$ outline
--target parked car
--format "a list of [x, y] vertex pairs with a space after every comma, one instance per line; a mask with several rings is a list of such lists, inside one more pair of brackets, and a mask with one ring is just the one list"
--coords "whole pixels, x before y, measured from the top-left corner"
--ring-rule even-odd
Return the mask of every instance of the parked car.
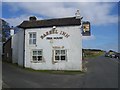
[[120, 53], [114, 52], [106, 52], [105, 55], [105, 57], [115, 58], [120, 59]]
[[110, 55], [111, 58], [115, 58], [120, 59], [120, 53], [114, 53]]
[[120, 59], [120, 53], [116, 53], [115, 56], [115, 58]]
[[109, 53], [106, 52], [105, 55], [105, 57], [109, 57], [110, 56]]
[[115, 58], [116, 56], [115, 52], [114, 54], [111, 54], [110, 56], [111, 58]]

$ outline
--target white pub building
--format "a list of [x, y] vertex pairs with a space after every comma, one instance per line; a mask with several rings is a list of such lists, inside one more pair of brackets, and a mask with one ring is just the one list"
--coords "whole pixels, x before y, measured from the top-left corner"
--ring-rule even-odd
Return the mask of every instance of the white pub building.
[[82, 68], [82, 47], [81, 20], [82, 19], [80, 16], [79, 12], [77, 12], [75, 17], [59, 18], [53, 19], [39, 20], [38, 21], [36, 17], [30, 17], [28, 21], [24, 21], [18, 26], [21, 30], [16, 35], [15, 33], [12, 37], [12, 46], [11, 44], [12, 50], [12, 63], [19, 63], [17, 64], [26, 68], [31, 68], [37, 70], [80, 70], [81, 72]]

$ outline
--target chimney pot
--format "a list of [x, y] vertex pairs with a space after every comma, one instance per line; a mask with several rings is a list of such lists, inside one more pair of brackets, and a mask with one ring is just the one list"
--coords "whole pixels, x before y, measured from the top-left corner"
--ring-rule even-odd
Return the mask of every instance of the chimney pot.
[[10, 33], [11, 36], [15, 35], [14, 34], [14, 28], [15, 27], [11, 26]]
[[31, 21], [36, 21], [38, 19], [34, 16], [30, 16], [29, 19]]
[[80, 19], [81, 18], [79, 10], [77, 10], [75, 14], [76, 19]]

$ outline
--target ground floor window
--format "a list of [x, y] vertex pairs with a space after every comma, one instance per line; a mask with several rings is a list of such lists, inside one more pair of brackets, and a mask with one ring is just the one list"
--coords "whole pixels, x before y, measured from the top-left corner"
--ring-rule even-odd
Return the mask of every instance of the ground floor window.
[[33, 50], [32, 53], [32, 60], [35, 61], [42, 61], [43, 59], [43, 50]]
[[57, 61], [63, 61], [67, 60], [67, 50], [54, 50], [54, 60]]

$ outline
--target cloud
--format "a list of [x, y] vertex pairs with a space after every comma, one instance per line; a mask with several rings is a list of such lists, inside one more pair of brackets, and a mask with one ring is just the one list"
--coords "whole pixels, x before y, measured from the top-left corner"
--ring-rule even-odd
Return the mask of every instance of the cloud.
[[2, 3], [0, 1], [0, 17], [2, 17]]
[[112, 50], [118, 52], [118, 44], [117, 43], [113, 41], [114, 42], [110, 42], [103, 44], [100, 46], [98, 47], [102, 48], [107, 51]]
[[10, 26], [16, 26], [20, 24], [23, 20], [27, 20], [25, 19], [29, 17], [25, 15], [22, 15], [22, 16], [14, 18], [6, 18], [8, 19], [4, 18], [2, 18], [10, 24]]
[[119, 0], [1, 0], [4, 2], [119, 2]]
[[[115, 4], [116, 3], [109, 3], [101, 2], [103, 3], [97, 2], [24, 2], [12, 3], [12, 2], [7, 4], [11, 6], [11, 11], [14, 12], [18, 12], [16, 11], [22, 10], [26, 13], [25, 14], [31, 13], [36, 15], [41, 16], [48, 18], [53, 18], [64, 17], [75, 16], [75, 13], [78, 8], [80, 11], [81, 16], [83, 16], [83, 21], [86, 21], [87, 20], [91, 22], [91, 25], [103, 25], [117, 23], [118, 17], [117, 15], [110, 15], [112, 7], [113, 8]], [[16, 20], [15, 22], [17, 23], [16, 21], [21, 21], [18, 16], [18, 18], [15, 18]], [[22, 15], [22, 21], [25, 15]], [[10, 20], [13, 19], [14, 19], [14, 18], [10, 18]], [[14, 22], [12, 23], [16, 24]]]
[[[4, 18], [2, 18], [10, 24], [10, 26], [16, 26], [21, 24], [24, 20], [28, 20], [30, 18], [28, 17], [33, 15], [21, 15], [21, 16], [14, 18], [6, 18], [8, 19]], [[37, 17], [39, 19], [43, 19], [41, 17]]]
[[92, 36], [82, 36], [82, 39], [85, 40], [95, 40], [96, 39], [94, 35], [90, 35]]
[[81, 3], [77, 6], [80, 8], [82, 16], [84, 17], [84, 20], [88, 20], [89, 21], [94, 25], [101, 25], [110, 24], [117, 23], [118, 17], [117, 19], [117, 15], [110, 15], [110, 12], [113, 7], [113, 4], [109, 3], [97, 3], [93, 2], [95, 3]]
[[73, 14], [74, 14], [76, 10], [72, 7], [67, 8], [65, 7], [65, 3], [61, 3], [57, 2], [56, 3], [54, 2], [55, 3], [49, 2], [42, 3], [44, 2], [37, 3], [35, 2], [30, 3], [32, 2], [22, 3], [23, 2], [19, 3], [15, 3], [18, 5], [14, 5], [14, 3], [9, 3], [10, 6], [11, 4], [12, 9], [15, 10], [19, 10], [19, 8], [24, 10], [25, 11], [27, 12], [25, 13], [31, 13], [40, 15], [45, 16], [49, 18], [61, 17], [68, 16], [73, 16]]
[[12, 3], [10, 3], [8, 4], [12, 6], [10, 7], [14, 7], [12, 8], [16, 10], [19, 9], [21, 9], [27, 12], [40, 15], [45, 16], [49, 18], [63, 17], [74, 16], [75, 13], [77, 9], [79, 9], [81, 14], [84, 18], [84, 20], [87, 20], [91, 22], [92, 24], [97, 25], [103, 25], [113, 23], [117, 23], [118, 17], [117, 19], [117, 15], [110, 15], [110, 12], [113, 7], [116, 4], [114, 3], [115, 4], [109, 3], [88, 2], [90, 3], [86, 2], [81, 2], [83, 3], [77, 2], [71, 2], [73, 3], [65, 2], [39, 2], [41, 3], [31, 2], [33, 3], [28, 2], [24, 3], [26, 2], [21, 2], [16, 4]]

